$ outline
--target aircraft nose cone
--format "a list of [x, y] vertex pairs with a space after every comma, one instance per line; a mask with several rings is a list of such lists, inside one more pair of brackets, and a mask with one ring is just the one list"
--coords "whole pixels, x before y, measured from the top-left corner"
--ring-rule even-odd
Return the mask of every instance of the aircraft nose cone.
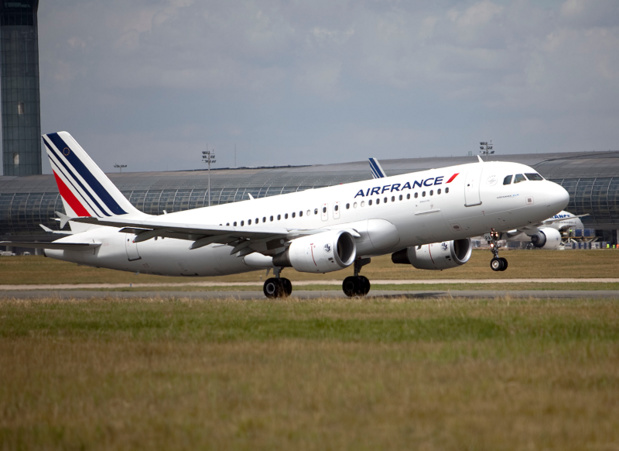
[[560, 185], [551, 181], [546, 191], [548, 207], [556, 213], [557, 212], [565, 209], [568, 204], [570, 196], [568, 192]]

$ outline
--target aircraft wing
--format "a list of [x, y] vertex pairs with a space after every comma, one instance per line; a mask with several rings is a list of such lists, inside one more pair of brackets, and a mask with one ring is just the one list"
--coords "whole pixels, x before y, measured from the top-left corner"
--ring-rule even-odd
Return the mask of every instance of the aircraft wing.
[[319, 230], [293, 230], [281, 227], [266, 226], [260, 227], [255, 226], [250, 228], [183, 223], [167, 221], [158, 217], [140, 218], [142, 217], [126, 218], [116, 216], [107, 218], [87, 217], [72, 218], [71, 221], [119, 228], [120, 232], [137, 234], [135, 242], [142, 242], [156, 237], [173, 238], [194, 241], [190, 249], [196, 249], [211, 244], [224, 244], [233, 246], [232, 254], [239, 252], [257, 251], [263, 253], [268, 253], [268, 250], [282, 247], [285, 241], [319, 232]]

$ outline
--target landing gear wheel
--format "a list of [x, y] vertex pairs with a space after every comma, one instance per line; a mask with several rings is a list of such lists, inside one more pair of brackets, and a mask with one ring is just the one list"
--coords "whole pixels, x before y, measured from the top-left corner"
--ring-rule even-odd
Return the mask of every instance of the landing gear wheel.
[[281, 278], [280, 281], [281, 281], [284, 294], [282, 297], [287, 297], [291, 295], [292, 291], [292, 285], [290, 280], [286, 278]]
[[292, 292], [292, 285], [289, 279], [283, 278], [270, 278], [265, 281], [263, 287], [263, 291], [266, 297], [270, 299], [280, 298], [284, 297], [288, 297]]
[[362, 276], [350, 276], [345, 278], [342, 285], [343, 292], [349, 297], [364, 296], [368, 294], [371, 286], [370, 281], [366, 277]]
[[495, 271], [504, 271], [508, 268], [508, 264], [507, 259], [503, 258], [496, 257], [491, 260], [490, 265], [491, 269]]

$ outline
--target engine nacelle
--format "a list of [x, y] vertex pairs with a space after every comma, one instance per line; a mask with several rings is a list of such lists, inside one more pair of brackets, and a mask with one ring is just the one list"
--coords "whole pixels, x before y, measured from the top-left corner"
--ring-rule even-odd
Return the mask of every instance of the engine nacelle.
[[554, 250], [558, 249], [562, 241], [560, 232], [553, 228], [547, 227], [538, 230], [535, 234], [529, 235], [531, 239], [531, 243], [537, 248], [550, 249]]
[[338, 270], [350, 266], [354, 261], [356, 257], [356, 248], [353, 236], [349, 233], [345, 231], [330, 231], [298, 238], [292, 241], [288, 249], [283, 253], [273, 258], [273, 262], [275, 266], [291, 266], [296, 270], [301, 272], [324, 273]]
[[448, 269], [462, 265], [470, 259], [472, 251], [471, 242], [469, 238], [465, 239], [456, 240], [411, 247], [404, 249], [392, 254], [392, 262], [400, 264], [410, 264], [418, 269], [437, 270]]

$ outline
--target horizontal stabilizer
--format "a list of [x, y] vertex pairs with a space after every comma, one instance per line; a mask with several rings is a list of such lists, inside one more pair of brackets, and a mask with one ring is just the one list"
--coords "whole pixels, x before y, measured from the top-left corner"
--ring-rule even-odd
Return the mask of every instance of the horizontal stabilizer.
[[5, 241], [1, 241], [0, 245], [15, 247], [38, 249], [54, 249], [58, 250], [81, 251], [87, 251], [95, 249], [101, 246], [101, 243], [97, 242], [86, 243], [58, 242], [25, 242]]

